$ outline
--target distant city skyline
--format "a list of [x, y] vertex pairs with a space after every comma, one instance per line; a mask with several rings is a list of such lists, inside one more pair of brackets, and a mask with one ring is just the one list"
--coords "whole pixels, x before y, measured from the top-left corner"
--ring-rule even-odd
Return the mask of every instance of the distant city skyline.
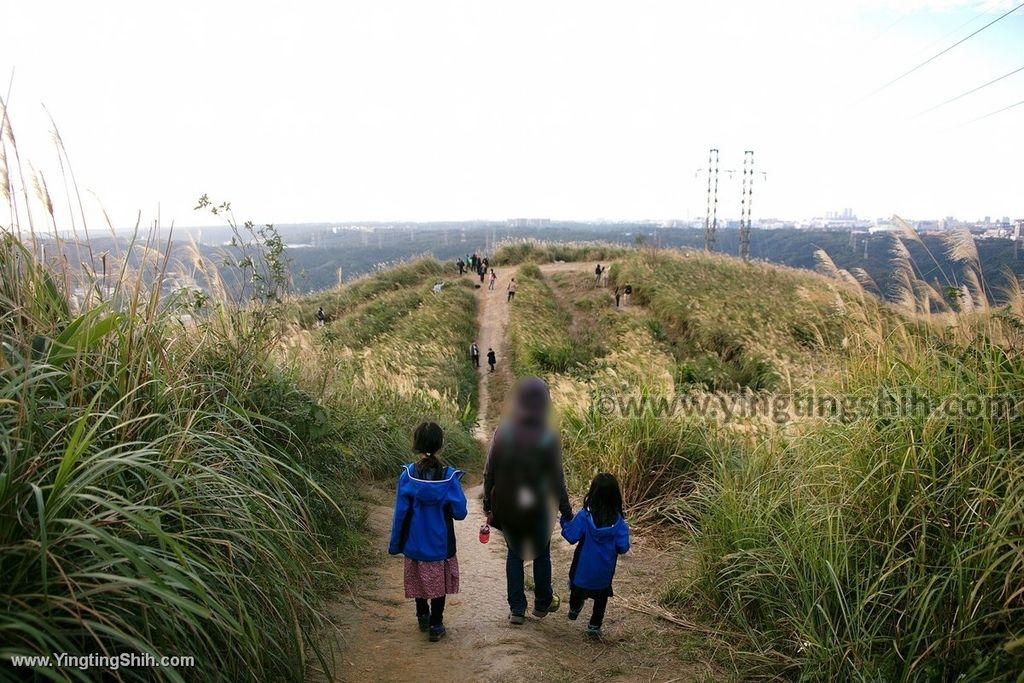
[[239, 218], [265, 222], [496, 220], [527, 216], [557, 220], [697, 220], [705, 214], [707, 149], [720, 149], [719, 216], [738, 216], [743, 151], [756, 151], [753, 217], [811, 218], [846, 209], [870, 219], [897, 214], [929, 219], [1024, 215], [1019, 183], [1024, 105], [979, 119], [1024, 99], [1024, 71], [956, 100], [959, 95], [1024, 65], [1024, 9], [1015, 13], [890, 86], [884, 85], [1015, 6], [1001, 0], [879, 0], [704, 3], [527, 2], [504, 6], [467, 2], [355, 2], [293, 8], [263, 1], [156, 6], [119, 0], [105, 3], [14, 3], [0, 26], [0, 76], [11, 79], [9, 112], [30, 189], [33, 168], [43, 173], [61, 221], [69, 215], [45, 106], [60, 128], [93, 226], [101, 222], [100, 202], [118, 227], [156, 220], [181, 225], [216, 225], [222, 219], [192, 211], [199, 194], [231, 201]]

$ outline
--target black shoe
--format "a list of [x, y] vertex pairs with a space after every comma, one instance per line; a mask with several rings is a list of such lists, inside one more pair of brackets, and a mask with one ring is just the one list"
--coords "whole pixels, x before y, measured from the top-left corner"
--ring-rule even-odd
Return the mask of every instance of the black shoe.
[[523, 625], [525, 622], [525, 615], [521, 613], [516, 613], [514, 612], [510, 614], [509, 620], [511, 624], [516, 625]]
[[429, 627], [429, 615], [417, 615], [417, 619], [420, 631], [426, 632]]

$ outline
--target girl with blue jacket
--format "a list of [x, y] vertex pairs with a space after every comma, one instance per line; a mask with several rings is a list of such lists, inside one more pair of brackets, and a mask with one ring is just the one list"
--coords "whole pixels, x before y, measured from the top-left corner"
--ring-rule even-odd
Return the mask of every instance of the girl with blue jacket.
[[437, 455], [443, 444], [443, 431], [434, 422], [423, 422], [414, 432], [414, 449], [420, 456], [419, 460], [404, 467], [398, 480], [389, 548], [390, 555], [405, 555], [404, 584], [406, 598], [415, 598], [417, 618], [421, 632], [429, 630], [429, 639], [434, 643], [446, 634], [443, 622], [445, 595], [459, 593], [459, 571], [453, 522], [467, 517], [467, 501], [461, 485], [462, 472], [441, 462]]
[[577, 544], [569, 573], [570, 591], [568, 618], [573, 621], [579, 616], [585, 600], [589, 598], [594, 600], [593, 610], [587, 630], [587, 636], [599, 639], [608, 599], [613, 595], [612, 584], [618, 555], [626, 553], [630, 546], [630, 531], [624, 519], [622, 497], [617, 480], [610, 473], [600, 473], [593, 480], [580, 512], [569, 521], [562, 519], [562, 536], [571, 544]]

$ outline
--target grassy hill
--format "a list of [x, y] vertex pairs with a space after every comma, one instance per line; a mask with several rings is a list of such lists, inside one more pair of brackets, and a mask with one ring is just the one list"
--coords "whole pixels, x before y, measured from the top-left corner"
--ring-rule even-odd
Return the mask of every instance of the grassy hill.
[[[915, 301], [900, 309], [867, 293], [833, 264], [833, 277], [702, 253], [587, 245], [511, 245], [493, 256], [504, 269], [516, 268], [520, 288], [510, 310], [508, 345], [515, 374], [542, 374], [552, 385], [572, 488], [580, 493], [596, 471], [612, 471], [622, 482], [631, 523], [655, 524], [686, 542], [678, 574], [664, 578], [663, 605], [702, 618], [727, 664], [742, 676], [804, 680], [1013, 680], [1024, 667], [1024, 416], [1024, 294], [1012, 287], [998, 309], [968, 287], [958, 308], [937, 315]], [[272, 231], [266, 233], [261, 258], [235, 260], [249, 300], [229, 301], [211, 272], [203, 289], [168, 290], [159, 279], [167, 255], [143, 248], [118, 276], [80, 280], [35, 259], [34, 250], [7, 234], [0, 245], [0, 319], [4, 466], [0, 480], [0, 560], [6, 616], [0, 622], [0, 657], [37, 652], [143, 651], [196, 655], [203, 669], [157, 670], [167, 680], [205, 679], [212, 663], [225, 679], [304, 680], [314, 661], [328, 660], [324, 603], [368, 558], [360, 484], [392, 474], [409, 455], [409, 432], [419, 420], [434, 418], [446, 427], [445, 457], [463, 465], [478, 462], [480, 448], [471, 437], [478, 399], [475, 375], [464, 357], [477, 325], [473, 285], [433, 259], [414, 260], [304, 299], [286, 297]], [[595, 288], [591, 264], [610, 261], [609, 285]], [[628, 283], [635, 291], [628, 305], [614, 306], [613, 290]], [[318, 305], [329, 315], [325, 327], [314, 324]]]
[[[280, 296], [288, 281], [271, 229], [228, 256], [251, 299], [231, 302], [216, 270], [200, 257], [190, 267], [201, 288], [170, 289], [162, 279], [171, 255], [139, 243], [131, 264], [98, 257], [90, 277], [37, 261], [39, 250], [8, 233], [0, 234], [0, 446], [5, 454], [0, 467], [0, 604], [0, 658], [51, 653], [128, 652], [193, 656], [196, 668], [121, 669], [124, 680], [305, 680], [312, 664], [327, 667], [331, 642], [325, 602], [369, 559], [360, 482], [396, 471], [411, 455], [411, 428], [431, 416], [446, 426], [446, 457], [467, 463], [480, 455], [470, 435], [476, 392], [472, 374], [455, 362], [474, 332], [474, 297], [457, 283], [436, 294], [430, 291], [442, 268], [431, 260], [410, 263], [304, 302]], [[93, 681], [94, 671], [73, 668], [36, 670], [41, 674]], [[310, 318], [321, 303], [332, 315], [325, 329], [314, 329]], [[23, 674], [4, 665], [0, 680]]]
[[[1024, 557], [1020, 550], [1024, 531], [1024, 416], [1024, 300], [1017, 291], [1003, 308], [932, 314], [905, 312], [877, 300], [850, 281], [714, 255], [647, 251], [629, 253], [611, 266], [609, 287], [595, 289], [589, 268], [541, 271], [529, 264], [520, 267], [521, 288], [511, 314], [510, 336], [518, 372], [540, 372], [550, 380], [560, 415], [567, 466], [578, 491], [597, 470], [611, 471], [620, 477], [632, 519], [674, 524], [688, 541], [687, 566], [663, 597], [674, 609], [701, 609], [723, 634], [735, 666], [746, 675], [803, 680], [1014, 680], [1024, 667]], [[634, 287], [632, 306], [616, 309], [610, 292], [628, 282]]]

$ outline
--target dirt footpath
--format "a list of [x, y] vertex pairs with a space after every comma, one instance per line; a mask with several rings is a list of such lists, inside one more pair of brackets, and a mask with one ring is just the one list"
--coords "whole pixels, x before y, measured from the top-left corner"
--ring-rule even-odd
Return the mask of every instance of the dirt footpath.
[[[479, 473], [469, 473], [466, 484], [470, 510], [467, 520], [455, 523], [460, 569], [460, 594], [448, 596], [445, 612], [446, 638], [433, 644], [418, 629], [413, 601], [403, 598], [403, 558], [385, 555], [391, 522], [393, 488], [372, 490], [370, 520], [381, 561], [362, 581], [355, 594], [337, 600], [332, 610], [343, 647], [335, 656], [336, 680], [350, 682], [402, 681], [461, 682], [495, 681], [717, 681], [704, 636], [655, 617], [657, 592], [674, 567], [676, 553], [657, 547], [641, 534], [634, 533], [633, 550], [621, 558], [615, 580], [615, 597], [610, 600], [600, 643], [587, 640], [584, 631], [590, 612], [589, 602], [577, 622], [567, 620], [568, 570], [573, 549], [554, 530], [552, 544], [553, 584], [563, 599], [562, 609], [539, 620], [528, 614], [525, 626], [511, 626], [505, 592], [505, 547], [500, 533], [494, 532], [486, 546], [478, 541], [478, 529], [483, 520]], [[500, 404], [513, 379], [507, 365], [506, 340], [509, 307], [505, 290], [508, 268], [494, 291], [478, 290], [479, 338], [482, 358], [478, 439], [486, 440], [500, 412]], [[545, 274], [567, 270], [593, 270], [594, 263], [544, 265]], [[498, 355], [498, 371], [489, 374], [485, 355], [490, 345]], [[526, 566], [528, 598], [532, 606], [531, 567]]]

